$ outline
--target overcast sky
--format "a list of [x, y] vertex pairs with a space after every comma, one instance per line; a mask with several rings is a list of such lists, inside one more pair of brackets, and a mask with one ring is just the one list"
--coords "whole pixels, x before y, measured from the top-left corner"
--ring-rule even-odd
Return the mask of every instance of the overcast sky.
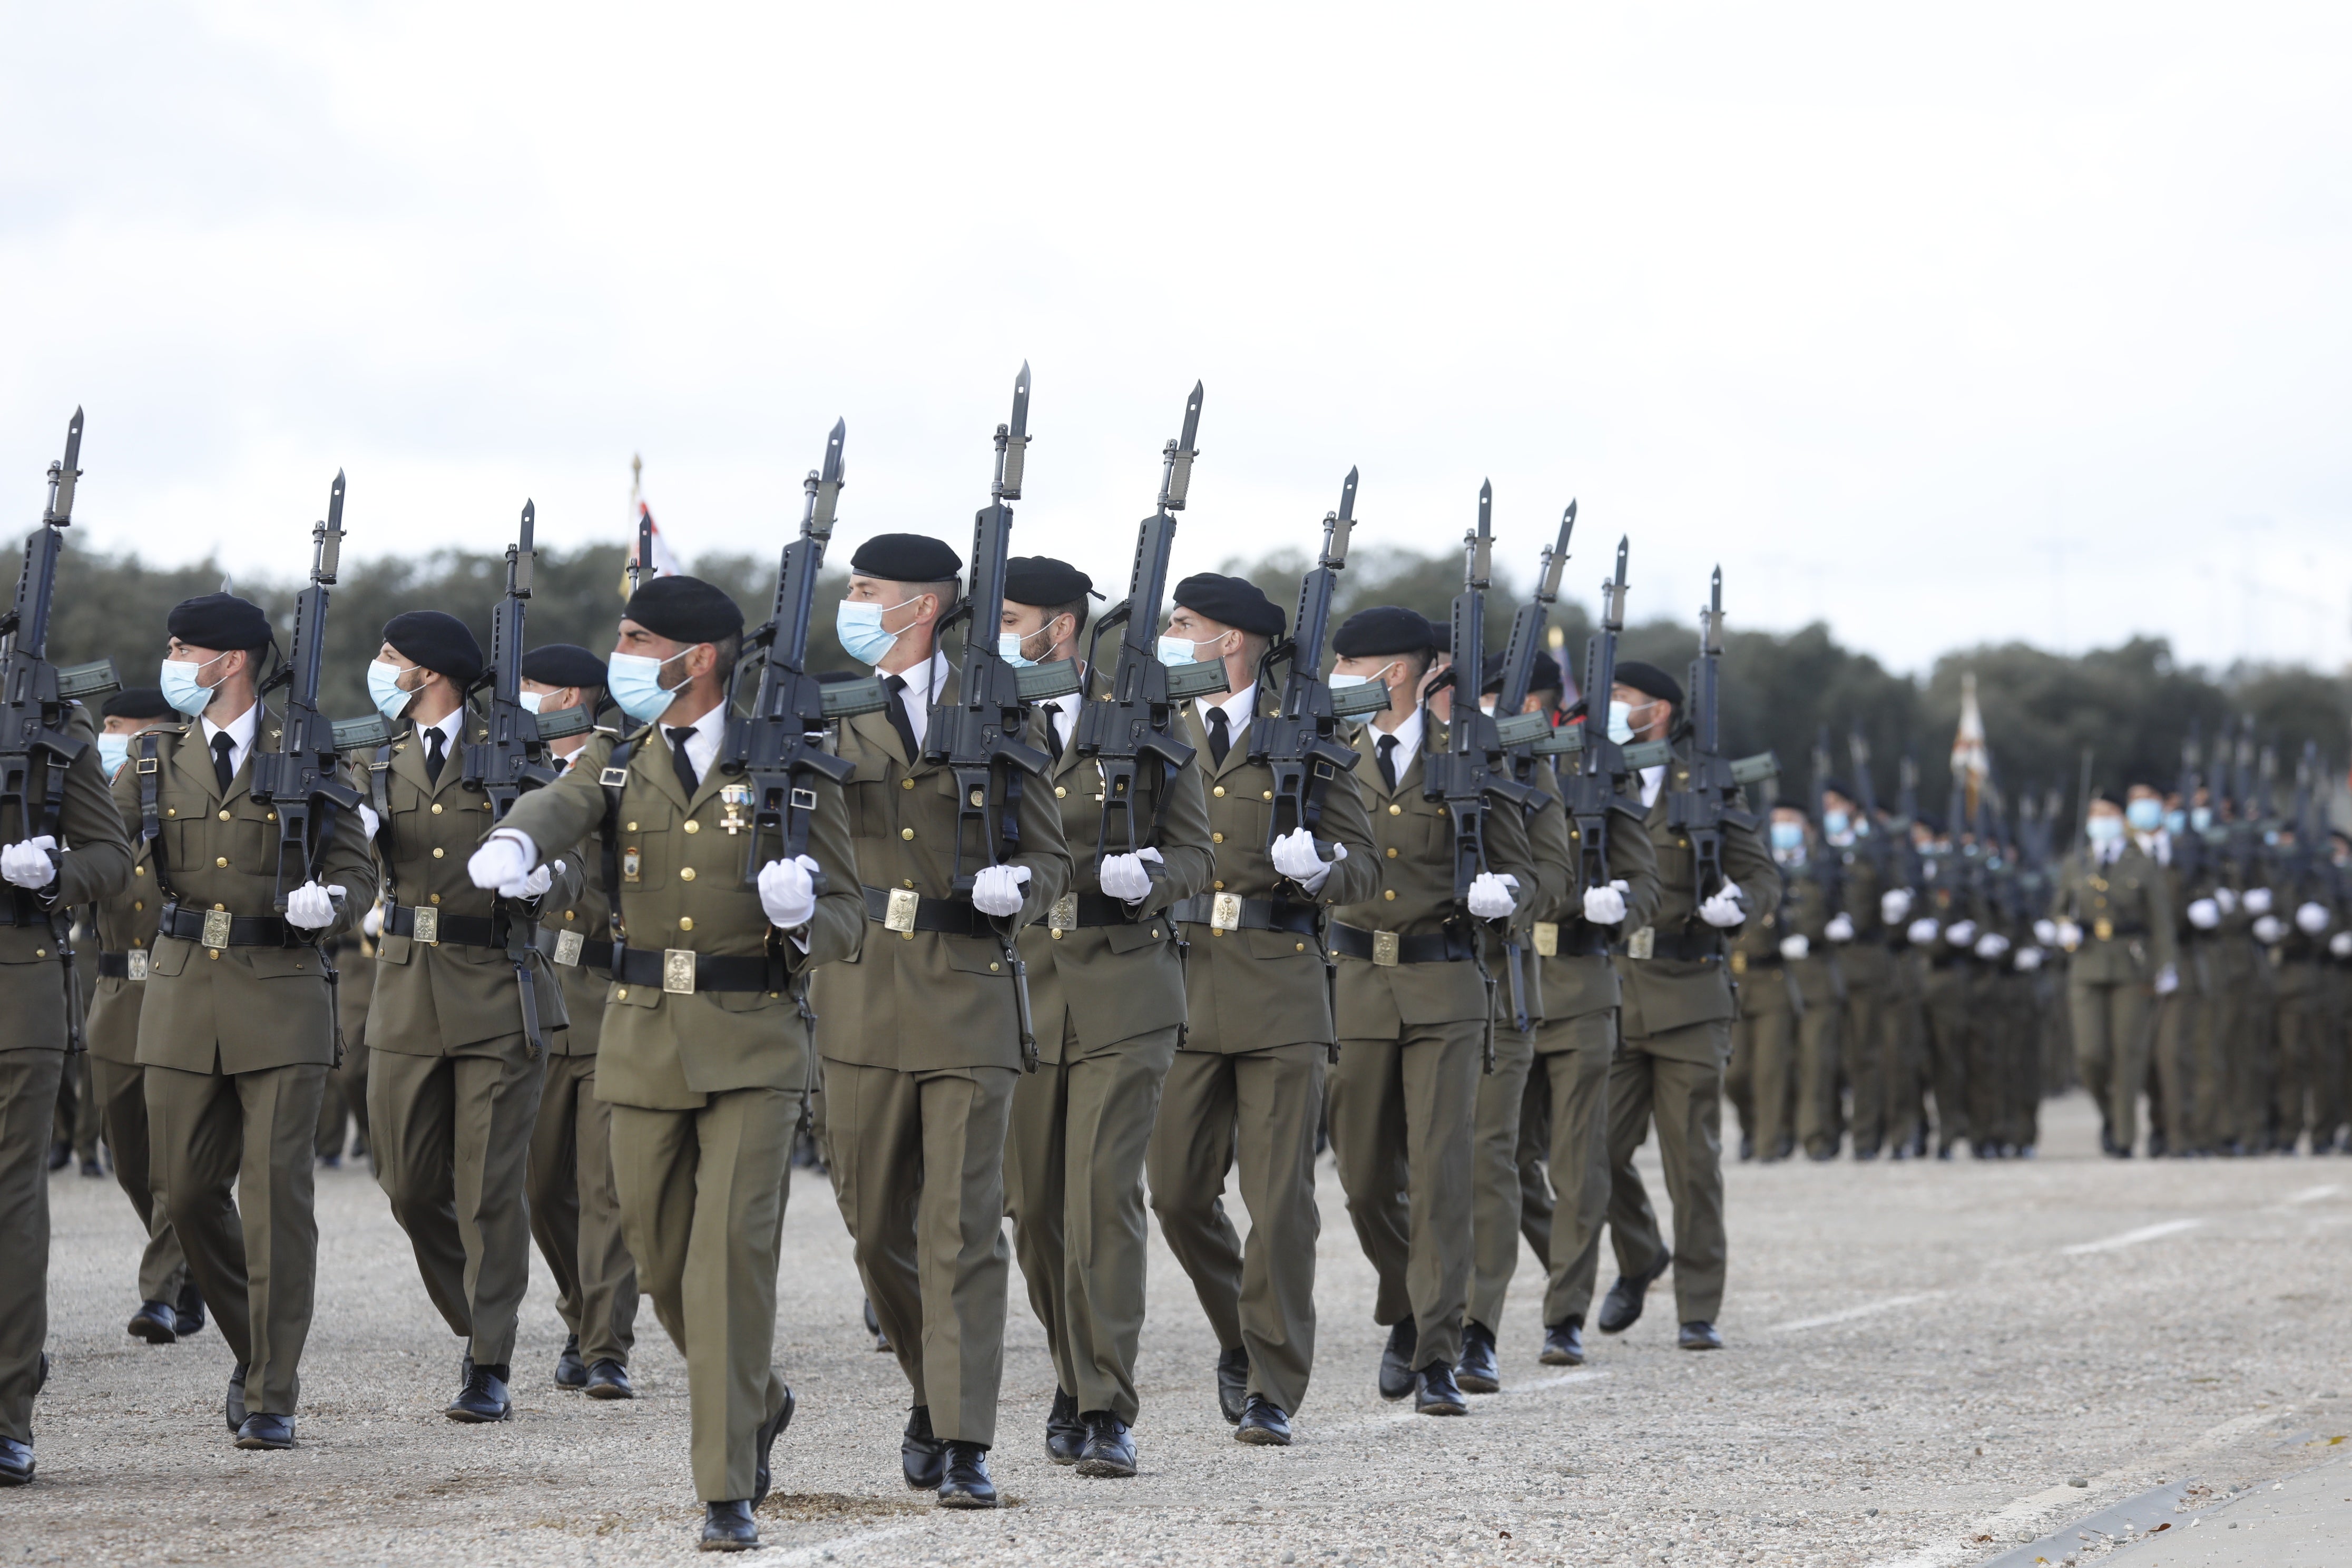
[[1718, 559], [1733, 625], [1785, 628], [1813, 618], [1906, 669], [1956, 646], [2019, 637], [2070, 650], [2157, 632], [2189, 658], [2352, 659], [2352, 11], [2331, 5], [1622, 6], [512, 6], [403, 4], [8, 5], [0, 17], [0, 494], [29, 525], [70, 409], [87, 406], [81, 542], [290, 577], [340, 466], [355, 553], [501, 544], [527, 495], [549, 544], [623, 538], [632, 454], [679, 551], [776, 548], [835, 416], [850, 426], [841, 546], [886, 529], [938, 531], [965, 548], [1017, 365], [1034, 363], [1033, 448], [1015, 549], [1073, 558], [1117, 595], [1192, 380], [1208, 388], [1179, 570], [1312, 541], [1349, 466], [1361, 466], [1361, 540], [1454, 543], [1492, 476], [1501, 559], [1521, 577], [1572, 495], [1586, 523], [1568, 582], [1588, 604], [1617, 533], [1632, 534], [1633, 614], [1690, 616]]

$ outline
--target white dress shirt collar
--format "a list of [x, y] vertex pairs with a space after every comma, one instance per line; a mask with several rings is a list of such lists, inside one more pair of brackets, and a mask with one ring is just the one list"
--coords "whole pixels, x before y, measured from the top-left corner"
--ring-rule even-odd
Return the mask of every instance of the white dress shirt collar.
[[207, 753], [211, 753], [214, 737], [226, 731], [231, 738], [230, 769], [232, 780], [242, 768], [254, 745], [261, 706], [257, 700], [226, 726], [218, 726], [207, 718], [201, 720], [201, 729]]
[[[927, 739], [929, 710], [935, 694], [943, 688], [949, 672], [948, 661], [943, 651], [935, 649], [931, 658], [898, 674], [906, 684], [902, 698], [913, 734], [919, 746]], [[887, 681], [889, 676], [879, 676]]]
[[1409, 772], [1422, 745], [1424, 729], [1423, 710], [1415, 706], [1392, 731], [1383, 731], [1374, 725], [1372, 729], [1375, 759], [1384, 740], [1393, 737], [1397, 742], [1391, 757], [1394, 775], [1401, 782]]
[[1197, 714], [1206, 733], [1209, 715], [1213, 709], [1223, 708], [1227, 717], [1229, 736], [1235, 742], [1251, 720], [1255, 705], [1256, 682], [1253, 682], [1240, 691], [1228, 693], [1223, 700], [1213, 700], [1207, 697], [1196, 699]]
[[1664, 781], [1665, 764], [1658, 763], [1643, 768], [1640, 772], [1642, 800], [1645, 812], [1654, 805]]
[[[698, 783], [708, 780], [723, 736], [729, 706], [723, 701], [715, 705], [693, 724], [686, 742], [687, 757], [694, 771]], [[665, 752], [675, 750], [670, 726], [656, 725], [660, 744]]]

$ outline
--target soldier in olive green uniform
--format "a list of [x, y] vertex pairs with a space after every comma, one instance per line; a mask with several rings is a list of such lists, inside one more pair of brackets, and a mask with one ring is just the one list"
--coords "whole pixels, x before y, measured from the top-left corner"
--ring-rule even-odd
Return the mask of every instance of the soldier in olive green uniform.
[[2070, 853], [2062, 868], [2051, 908], [2061, 946], [2069, 952], [2069, 1002], [2076, 1058], [2084, 1083], [2102, 1112], [2102, 1148], [2114, 1156], [2129, 1157], [2136, 1139], [2138, 1094], [2151, 1031], [2150, 1005], [2178, 986], [2174, 921], [2161, 869], [2129, 838], [2120, 805], [2102, 795], [2090, 803], [2087, 843]]
[[1847, 992], [1840, 1023], [1841, 1057], [1851, 1096], [1850, 1122], [1855, 1160], [1875, 1159], [1888, 1141], [1895, 1112], [1892, 1084], [1902, 1069], [1901, 1002], [1895, 952], [1910, 902], [1882, 823], [1871, 822], [1849, 792], [1832, 780], [1822, 791], [1824, 854], [1835, 858], [1844, 924], [1826, 927]]
[[[137, 1064], [139, 1022], [162, 905], [144, 845], [138, 847], [129, 886], [92, 907], [99, 951], [80, 959], [97, 972], [96, 986], [85, 1027], [92, 1079], [119, 1183], [150, 1236], [138, 1269], [142, 1305], [128, 1323], [128, 1333], [152, 1343], [168, 1344], [204, 1323], [201, 1296], [190, 1279], [179, 1244], [159, 1206], [151, 1177], [143, 1070]], [[158, 689], [120, 691], [105, 704], [100, 751], [110, 782], [128, 759], [132, 736], [172, 718], [173, 712]]]
[[[1220, 1408], [1242, 1442], [1285, 1447], [1309, 1385], [1317, 1323], [1312, 1294], [1318, 1225], [1313, 1163], [1328, 1058], [1336, 1038], [1320, 930], [1323, 910], [1369, 896], [1378, 886], [1378, 861], [1355, 773], [1339, 770], [1319, 784], [1319, 820], [1269, 845], [1274, 777], [1270, 766], [1251, 757], [1255, 721], [1277, 713], [1280, 695], [1258, 685], [1259, 658], [1286, 628], [1285, 614], [1245, 579], [1199, 573], [1176, 584], [1166, 637], [1193, 660], [1223, 659], [1230, 689], [1185, 706], [1182, 738], [1202, 752], [1216, 869], [1209, 891], [1173, 910], [1186, 939], [1187, 1032], [1167, 1078], [1146, 1161], [1151, 1203], [1166, 1242], [1189, 1278], [1221, 1348], [1216, 1371]], [[1245, 1244], [1226, 1215], [1223, 1195], [1230, 1171], [1251, 1222]]]
[[[1689, 837], [1668, 824], [1670, 795], [1689, 786], [1689, 764], [1679, 758], [1642, 770], [1641, 784], [1662, 888], [1660, 904], [1648, 924], [1630, 932], [1612, 956], [1623, 991], [1621, 1041], [1607, 1087], [1612, 1184], [1608, 1217], [1620, 1271], [1597, 1321], [1603, 1332], [1621, 1332], [1639, 1318], [1647, 1287], [1673, 1264], [1682, 1348], [1712, 1350], [1723, 1343], [1714, 1325], [1720, 1308], [1727, 1258], [1720, 1160], [1720, 1098], [1736, 1006], [1724, 953], [1724, 933], [1745, 922], [1750, 910], [1777, 909], [1781, 885], [1769, 856], [1754, 828], [1727, 823], [1722, 832], [1723, 887], [1700, 889]], [[1647, 741], [1670, 737], [1684, 698], [1679, 683], [1653, 665], [1628, 660], [1618, 665], [1612, 703], [1622, 703], [1633, 738]], [[1669, 1249], [1633, 1161], [1654, 1120], [1658, 1130], [1664, 1174], [1674, 1213], [1674, 1243]]]
[[[1048, 1421], [1047, 1456], [1088, 1476], [1122, 1477], [1134, 1474], [1135, 1359], [1144, 1316], [1148, 1230], [1141, 1178], [1146, 1147], [1184, 1019], [1184, 971], [1170, 906], [1208, 890], [1213, 864], [1205, 789], [1196, 763], [1165, 773], [1145, 761], [1131, 818], [1139, 851], [1126, 852], [1126, 826], [1114, 816], [1111, 845], [1098, 857], [1104, 816], [1102, 768], [1075, 748], [1081, 699], [1076, 693], [1040, 705], [1041, 742], [1055, 759], [1051, 783], [1074, 863], [1073, 889], [1022, 936], [1041, 1067], [1016, 1083], [1006, 1144], [1005, 1183], [1017, 1256], [1058, 1377], [1055, 1402]], [[1018, 638], [1021, 656], [1043, 663], [1077, 657], [1091, 581], [1066, 563], [1039, 556], [1008, 563], [1002, 630]]]
[[[0, 1486], [24, 1485], [35, 1477], [31, 1404], [46, 1379], [49, 1239], [47, 1157], [53, 1114], [68, 1047], [68, 1000], [58, 936], [73, 906], [110, 900], [131, 881], [131, 858], [121, 820], [110, 803], [93, 726], [84, 709], [66, 709], [60, 726], [69, 739], [88, 746], [66, 766], [58, 819], [29, 826], [11, 813], [0, 822], [0, 965], [10, 1026], [0, 1037]], [[46, 800], [55, 758], [36, 751], [25, 783], [28, 799]]]
[[1741, 1113], [1744, 1148], [1769, 1162], [1788, 1158], [1801, 1146], [1815, 1161], [1834, 1158], [1841, 1137], [1836, 1096], [1839, 1023], [1844, 992], [1830, 933], [1834, 921], [1850, 935], [1851, 924], [1838, 906], [1834, 873], [1815, 852], [1811, 825], [1800, 808], [1776, 804], [1768, 825], [1770, 852], [1783, 881], [1780, 908], [1747, 921], [1731, 942], [1730, 966], [1741, 1004], [1725, 1089]]
[[278, 912], [278, 813], [250, 795], [254, 752], [278, 745], [279, 732], [253, 693], [270, 628], [259, 608], [225, 594], [184, 601], [170, 615], [171, 647], [160, 685], [176, 708], [202, 715], [181, 730], [142, 735], [112, 788], [123, 821], [137, 824], [151, 853], [151, 871], [164, 900], [138, 1029], [155, 1183], [191, 1271], [236, 1357], [226, 1412], [240, 1448], [278, 1449], [292, 1446], [301, 1352], [310, 1329], [316, 1268], [313, 1141], [325, 1078], [336, 1057], [336, 1030], [324, 944], [358, 924], [373, 881], [359, 813], [336, 812], [311, 882], [293, 889]]
[[788, 1192], [790, 1148], [811, 1077], [811, 1026], [803, 991], [810, 970], [856, 954], [864, 922], [840, 791], [814, 779], [806, 855], [766, 859], [753, 882], [745, 879], [754, 800], [739, 762], [724, 754], [727, 685], [740, 645], [741, 612], [719, 588], [687, 576], [650, 578], [626, 605], [608, 679], [614, 698], [642, 727], [622, 742], [594, 735], [562, 778], [521, 800], [467, 866], [475, 887], [512, 887], [558, 847], [590, 842], [591, 875], [617, 889], [616, 952], [596, 1062], [594, 1094], [611, 1107], [611, 1158], [626, 1242], [658, 1318], [688, 1363], [695, 1489], [705, 1502], [704, 1549], [741, 1550], [759, 1544], [753, 1510], [771, 1487], [770, 1450], [793, 1414], [793, 1397], [772, 1364], [781, 1230]]
[[2329, 1104], [2332, 1040], [2336, 1031], [2328, 1012], [2332, 996], [2326, 972], [2328, 935], [2341, 925], [2324, 843], [2306, 851], [2297, 841], [2294, 823], [2281, 826], [2272, 854], [2272, 883], [2277, 901], [2273, 913], [2256, 921], [2255, 935], [2263, 944], [2273, 984], [2275, 1026], [2270, 1146], [2275, 1152], [2294, 1153], [2307, 1130], [2319, 1153], [2323, 1137], [2332, 1146], [2332, 1110]]
[[395, 721], [401, 738], [380, 749], [361, 777], [370, 798], [383, 918], [369, 1024], [371, 1148], [379, 1180], [413, 1248], [428, 1295], [452, 1331], [467, 1342], [448, 1418], [470, 1424], [502, 1421], [510, 1414], [509, 1363], [530, 1258], [525, 1178], [551, 1037], [567, 1023], [562, 993], [542, 953], [529, 958], [536, 1034], [528, 1026], [521, 987], [507, 944], [518, 923], [528, 931], [546, 879], [499, 895], [473, 887], [464, 873], [467, 858], [488, 825], [487, 794], [463, 783], [463, 746], [472, 739], [463, 698], [484, 669], [478, 644], [461, 620], [439, 611], [417, 611], [391, 619], [369, 679], [380, 709]]
[[[569, 1026], [550, 1037], [550, 1055], [530, 1152], [528, 1183], [530, 1226], [558, 1288], [557, 1309], [568, 1332], [554, 1374], [557, 1384], [607, 1401], [634, 1396], [626, 1371], [640, 1292], [635, 1266], [623, 1235], [611, 1158], [611, 1107], [595, 1094], [596, 1063], [612, 958], [610, 912], [593, 842], [565, 855], [581, 874], [565, 877], [560, 896], [543, 903], [539, 947], [551, 957], [564, 994]], [[542, 713], [602, 705], [605, 666], [585, 648], [560, 643], [534, 649], [523, 659], [521, 689]], [[568, 767], [577, 765], [589, 741], [583, 733], [551, 742]]]
[[368, 1051], [365, 1026], [372, 1003], [382, 907], [372, 903], [360, 929], [344, 937], [332, 952], [338, 972], [337, 1009], [343, 1043], [343, 1060], [331, 1071], [321, 1110], [320, 1163], [335, 1169], [346, 1146], [346, 1126], [350, 1132], [348, 1147], [353, 1158], [371, 1157], [367, 1112]]
[[1380, 1279], [1374, 1320], [1391, 1330], [1379, 1374], [1384, 1398], [1413, 1397], [1422, 1414], [1464, 1415], [1468, 1407], [1454, 1379], [1470, 1285], [1475, 1101], [1494, 1005], [1477, 951], [1497, 921], [1509, 921], [1541, 895], [1521, 809], [1502, 804], [1485, 816], [1486, 868], [1457, 899], [1453, 825], [1445, 804], [1424, 794], [1425, 760], [1446, 747], [1449, 732], [1417, 700], [1434, 657], [1435, 628], [1412, 610], [1387, 605], [1354, 615], [1333, 637], [1335, 679], [1381, 681], [1391, 700], [1355, 737], [1381, 879], [1377, 892], [1335, 910], [1327, 940], [1339, 965], [1335, 994], [1339, 1057], [1329, 1080], [1330, 1141], [1358, 1237]]
[[[996, 865], [1001, 844], [958, 843], [958, 792], [951, 769], [921, 756], [933, 712], [956, 700], [956, 680], [933, 639], [939, 616], [953, 605], [960, 558], [943, 542], [915, 534], [881, 534], [857, 550], [839, 621], [850, 653], [876, 663], [892, 706], [839, 724], [836, 749], [856, 770], [845, 787], [870, 928], [857, 959], [823, 970], [814, 984], [834, 1182], [871, 1304], [913, 1390], [901, 1464], [909, 1483], [952, 1507], [998, 1507], [984, 1458], [995, 1433], [1010, 1257], [1003, 1231], [1006, 1124], [1022, 1059], [1014, 967], [995, 922], [1018, 930], [1043, 917], [1068, 888], [1072, 871], [1050, 788], [1024, 778], [1015, 816], [1018, 851]], [[967, 895], [950, 887], [959, 871], [974, 881]]]
[[1919, 896], [1906, 935], [1915, 953], [1920, 994], [1921, 1037], [1926, 1049], [1920, 1073], [1933, 1096], [1937, 1157], [1949, 1160], [1962, 1139], [1973, 1136], [1968, 1115], [1968, 1068], [1981, 1024], [1976, 1006], [1979, 973], [1971, 959], [1986, 911], [1975, 884], [1975, 860], [1956, 832], [1938, 828], [1934, 848], [1922, 856]]

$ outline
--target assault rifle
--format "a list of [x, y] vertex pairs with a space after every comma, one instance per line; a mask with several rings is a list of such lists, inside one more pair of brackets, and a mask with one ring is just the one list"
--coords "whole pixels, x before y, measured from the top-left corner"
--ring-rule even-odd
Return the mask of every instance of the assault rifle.
[[1718, 668], [1722, 649], [1722, 580], [1719, 565], [1712, 575], [1710, 605], [1700, 611], [1700, 652], [1689, 669], [1691, 751], [1687, 788], [1668, 793], [1667, 824], [1689, 840], [1694, 858], [1694, 910], [1719, 890], [1724, 880], [1722, 852], [1725, 826], [1753, 829], [1758, 820], [1747, 808], [1745, 787], [1720, 750]]
[[1168, 441], [1163, 451], [1163, 475], [1155, 512], [1141, 521], [1128, 597], [1097, 620], [1088, 642], [1087, 679], [1090, 688], [1104, 632], [1115, 627], [1121, 631], [1109, 688], [1098, 701], [1083, 701], [1073, 742], [1079, 755], [1096, 758], [1104, 784], [1097, 857], [1135, 852], [1145, 847], [1149, 833], [1139, 831], [1135, 816], [1140, 760], [1153, 763], [1156, 786], [1192, 762], [1194, 749], [1175, 736], [1177, 704], [1228, 688], [1223, 660], [1197, 661], [1171, 668], [1157, 658], [1157, 637], [1178, 512], [1185, 507], [1203, 390], [1198, 382], [1188, 398], [1181, 436]]
[[2191, 816], [2196, 805], [2196, 795], [2203, 782], [2201, 723], [2194, 719], [2183, 742], [2181, 766], [2176, 786], [2180, 800], [2183, 821], [2182, 830], [2173, 837], [2173, 863], [2185, 885], [2194, 884], [2200, 877], [2207, 849], [2202, 836], [2194, 826]]
[[[1858, 727], [1849, 733], [1849, 754], [1854, 777], [1855, 798], [1862, 810], [1862, 822], [1857, 825], [1858, 838], [1880, 881], [1882, 892], [1895, 886], [1908, 886], [1902, 874], [1908, 868], [1903, 850], [1896, 847], [1897, 834], [1891, 820], [1882, 818], [1877, 804], [1869, 743]], [[1907, 850], [1907, 824], [1902, 831], [1904, 848]]]
[[1816, 742], [1811, 756], [1811, 815], [1820, 837], [1819, 858], [1823, 889], [1831, 910], [1843, 913], [1843, 858], [1826, 839], [1826, 795], [1831, 765], [1831, 746], [1829, 726], [1824, 722], [1818, 727]]
[[1516, 608], [1502, 662], [1495, 718], [1511, 776], [1523, 785], [1535, 784], [1535, 743], [1552, 729], [1551, 714], [1522, 712], [1531, 685], [1535, 660], [1544, 642], [1549, 608], [1557, 600], [1577, 513], [1577, 503], [1572, 500], [1565, 510], [1556, 544], [1546, 545], [1539, 559], [1536, 586], [1530, 599]]
[[1375, 713], [1388, 704], [1385, 684], [1372, 681], [1335, 692], [1323, 677], [1322, 665], [1338, 574], [1344, 569], [1359, 474], [1352, 467], [1343, 484], [1339, 506], [1323, 520], [1324, 538], [1317, 565], [1306, 574], [1290, 637], [1273, 643], [1260, 660], [1257, 682], [1270, 690], [1276, 667], [1287, 666], [1279, 711], [1250, 722], [1248, 761], [1267, 766], [1275, 776], [1266, 845], [1302, 826], [1312, 832], [1319, 825], [1326, 785], [1341, 770], [1354, 768], [1360, 753], [1333, 738], [1338, 720]]
[[[822, 468], [806, 474], [801, 535], [782, 547], [772, 617], [746, 638], [747, 657], [759, 660], [759, 681], [749, 715], [730, 711], [720, 756], [724, 771], [740, 773], [751, 794], [751, 820], [744, 871], [745, 882], [754, 884], [768, 858], [791, 859], [804, 853], [820, 777], [840, 784], [851, 777], [855, 764], [824, 749], [824, 687], [806, 667], [806, 647], [818, 575], [835, 522], [838, 494], [843, 485], [846, 420], [837, 420], [828, 437]], [[811, 878], [817, 894], [825, 891], [825, 879], [820, 871]]]

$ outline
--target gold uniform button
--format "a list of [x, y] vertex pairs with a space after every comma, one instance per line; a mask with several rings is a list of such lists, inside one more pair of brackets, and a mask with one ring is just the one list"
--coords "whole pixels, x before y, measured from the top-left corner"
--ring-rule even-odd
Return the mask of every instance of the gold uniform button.
[[266, 820], [274, 823], [277, 819], [276, 812], [272, 811], [266, 814]]
[[208, 958], [214, 961], [218, 961], [220, 954], [219, 950], [215, 949], [206, 949]]
[[1266, 801], [1270, 801], [1274, 798], [1273, 792], [1269, 789], [1262, 792], [1262, 798]]
[[914, 888], [915, 884], [912, 879], [906, 879], [902, 880], [904, 887], [910, 889]]
[[445, 849], [436, 846], [432, 851], [432, 858], [437, 860], [445, 858], [446, 853]]
[[37, 947], [36, 957], [47, 957], [46, 949]]
[[1150, 934], [1152, 938], [1157, 939], [1161, 935], [1160, 931], [1157, 928], [1151, 928]]
[[626, 830], [633, 833], [638, 831], [639, 824], [635, 821], [630, 821], [626, 826]]
[[441, 896], [436, 893], [428, 895], [430, 904], [437, 906], [441, 901]]
[[143, 900], [134, 900], [133, 908], [135, 911], [143, 911]]
[[699, 822], [696, 820], [688, 820], [684, 825], [683, 831], [689, 835], [698, 833], [700, 826]]
[[1305, 950], [1305, 945], [1303, 942], [1295, 944], [1295, 951], [1303, 952]]
[[1395, 900], [1398, 895], [1394, 889], [1388, 889], [1383, 891], [1383, 900], [1390, 901]]
[[1397, 858], [1399, 854], [1398, 848], [1394, 847], [1390, 847], [1385, 851], [1386, 858], [1391, 859]]
[[1398, 804], [1391, 804], [1387, 808], [1389, 815], [1393, 816], [1402, 815], [1402, 806]]
[[916, 837], [912, 827], [901, 828], [901, 839], [910, 841]]
[[1064, 932], [1060, 928], [1049, 929], [1050, 940], [1057, 942], [1063, 940]]
[[445, 812], [442, 803], [434, 803], [430, 808], [431, 815], [441, 815]]
[[617, 999], [622, 1000], [626, 1000], [629, 994], [627, 987], [620, 987], [617, 992]]
[[1220, 938], [1224, 934], [1222, 929], [1213, 926], [1210, 927], [1210, 934], [1213, 939]]
[[1223, 835], [1220, 832], [1213, 832], [1212, 837], [1214, 844], [1222, 844], [1223, 841]]
[[1066, 786], [1056, 785], [1055, 789], [1055, 795], [1057, 799], [1066, 798], [1067, 792]]
[[176, 807], [166, 807], [164, 815], [168, 817], [176, 817]]
[[691, 881], [695, 879], [696, 874], [695, 869], [691, 867], [682, 868], [679, 874], [681, 880]]
[[1227, 793], [1223, 785], [1213, 786], [1213, 794], [1215, 797], [1223, 798]]
[[1214, 880], [1213, 883], [1213, 890], [1221, 891], [1224, 889], [1226, 884], [1222, 880]]
[[217, 868], [226, 868], [229, 863], [226, 857], [216, 857], [215, 863]]
[[563, 914], [563, 919], [568, 921], [574, 920], [576, 917], [573, 910], [566, 910]]
[[134, 867], [134, 877], [144, 877], [146, 868], [142, 866]]
[[217, 820], [225, 822], [230, 820], [230, 813], [226, 809], [222, 809], [217, 814]]
[[911, 791], [914, 787], [914, 781], [910, 778], [903, 779], [901, 785], [902, 789]]
[[224, 903], [215, 902], [212, 907], [215, 911], [224, 911], [226, 907]]
[[678, 930], [682, 931], [691, 931], [694, 928], [694, 922], [692, 917], [681, 917], [677, 923]]
[[1000, 969], [1000, 963], [992, 961], [989, 965], [990, 973], [997, 973]]

